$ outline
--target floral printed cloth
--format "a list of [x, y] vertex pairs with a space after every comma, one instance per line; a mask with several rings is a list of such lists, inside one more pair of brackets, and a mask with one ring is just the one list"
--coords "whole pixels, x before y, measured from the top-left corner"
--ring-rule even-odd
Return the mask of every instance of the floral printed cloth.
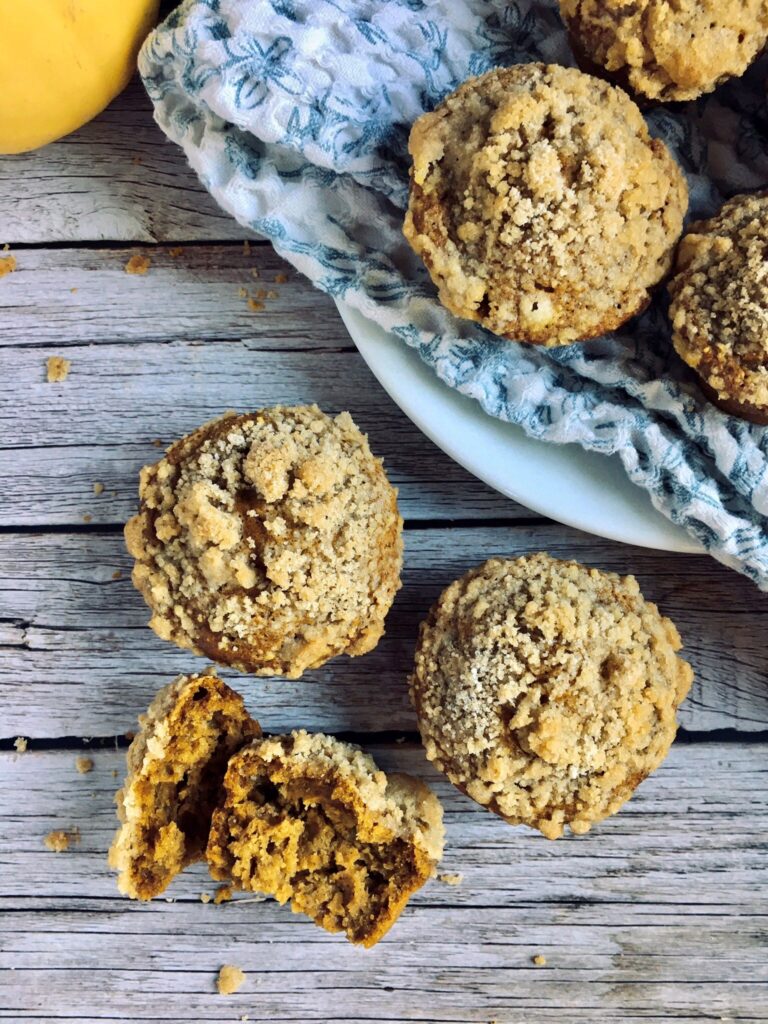
[[[456, 319], [438, 303], [434, 286], [400, 233], [408, 189], [407, 139], [411, 123], [470, 75], [521, 61], [573, 62], [554, 3], [492, 0], [185, 0], [146, 41], [139, 66], [160, 126], [182, 148], [207, 189], [239, 222], [271, 239], [277, 251], [327, 293], [345, 301], [413, 347], [448, 385], [477, 400], [490, 415], [519, 424], [530, 436], [555, 443], [573, 442], [595, 452], [618, 453], [631, 480], [648, 491], [656, 508], [692, 534], [716, 557], [768, 590], [768, 431], [721, 413], [701, 398], [690, 374], [671, 350], [663, 293], [627, 329], [598, 341], [549, 349], [501, 341], [477, 325]], [[647, 116], [651, 131], [668, 142], [689, 179], [692, 217], [711, 215], [726, 196], [768, 184], [766, 65], [762, 60], [741, 79], [694, 103], [653, 108]]]

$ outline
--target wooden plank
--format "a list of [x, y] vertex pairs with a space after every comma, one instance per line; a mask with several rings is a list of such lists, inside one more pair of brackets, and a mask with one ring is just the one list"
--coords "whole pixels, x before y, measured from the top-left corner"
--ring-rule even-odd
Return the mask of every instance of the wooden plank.
[[[679, 714], [683, 726], [695, 731], [727, 727], [748, 731], [768, 728], [768, 671], [762, 639], [766, 632], [768, 600], [745, 579], [702, 556], [674, 556], [604, 541], [555, 525], [407, 530], [404, 584], [387, 623], [387, 635], [374, 652], [359, 658], [340, 657], [300, 681], [238, 678], [254, 712], [270, 732], [300, 725], [330, 731], [414, 730], [415, 725], [404, 682], [410, 669], [418, 624], [443, 587], [470, 567], [496, 554], [511, 556], [541, 549], [613, 571], [636, 573], [643, 589], [677, 623], [696, 673], [695, 688]], [[128, 579], [130, 563], [118, 534], [5, 535], [0, 540], [0, 700], [4, 736], [107, 736], [133, 729], [137, 714], [145, 708], [155, 691], [177, 673], [199, 669], [206, 662], [157, 639], [145, 626], [149, 614]]]
[[254, 237], [220, 208], [200, 184], [179, 147], [169, 142], [152, 120], [152, 107], [139, 80], [135, 77], [123, 94], [92, 122], [66, 138], [31, 153], [1, 157], [0, 166], [0, 243], [78, 242], [99, 240], [152, 241], [218, 240]]
[[[762, 839], [768, 826], [764, 799], [767, 744], [677, 744], [664, 766], [644, 784], [622, 812], [584, 837], [548, 842], [530, 830], [510, 827], [461, 796], [426, 764], [419, 747], [373, 746], [372, 752], [382, 766], [415, 772], [434, 785], [445, 805], [448, 847], [442, 869], [464, 875], [457, 887], [433, 881], [417, 894], [389, 935], [371, 952], [353, 948], [271, 901], [202, 905], [198, 896], [215, 888], [199, 865], [177, 880], [164, 899], [138, 906], [118, 897], [104, 858], [115, 824], [111, 800], [124, 768], [122, 754], [97, 750], [92, 774], [77, 775], [72, 751], [0, 755], [0, 812], [9, 826], [0, 837], [0, 972], [0, 1016], [12, 1020], [221, 1021], [338, 1021], [567, 1022], [763, 1020], [768, 998], [768, 962], [765, 957], [768, 874]], [[239, 993], [226, 999], [215, 994], [215, 972], [226, 961], [244, 968], [248, 979]], [[48, 830], [80, 828], [81, 841], [57, 856], [42, 846]], [[547, 957], [544, 968], [531, 963], [537, 953]]]
[[[72, 364], [67, 381], [61, 384], [46, 383], [46, 358], [60, 349], [0, 348], [0, 425], [3, 429], [0, 470], [5, 482], [5, 498], [0, 514], [0, 525], [80, 525], [86, 515], [95, 523], [123, 522], [135, 509], [139, 467], [158, 458], [157, 438], [165, 445], [205, 421], [230, 409], [249, 410], [263, 405], [317, 403], [329, 413], [348, 408], [360, 427], [369, 434], [373, 452], [384, 457], [390, 478], [399, 489], [403, 515], [419, 519], [481, 517], [530, 518], [531, 513], [478, 482], [441, 452], [414, 427], [391, 401], [355, 351], [260, 351], [245, 342], [73, 346], [65, 351]], [[92, 483], [103, 482], [105, 491], [95, 498]], [[346, 336], [339, 320], [339, 342]]]
[[[121, 341], [160, 342], [242, 340], [253, 347], [281, 349], [353, 347], [332, 301], [276, 255], [270, 244], [253, 242], [246, 250], [241, 243], [178, 246], [41, 249], [16, 250], [17, 270], [0, 281], [0, 345], [40, 347], [114, 343]], [[124, 266], [135, 253], [148, 257], [151, 265], [144, 275], [128, 275]], [[247, 300], [260, 303], [264, 309], [252, 310]]]

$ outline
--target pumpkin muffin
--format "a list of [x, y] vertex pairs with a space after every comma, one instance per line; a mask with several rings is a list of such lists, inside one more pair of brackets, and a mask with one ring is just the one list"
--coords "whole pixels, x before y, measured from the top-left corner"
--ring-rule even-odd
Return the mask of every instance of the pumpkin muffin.
[[153, 612], [150, 625], [159, 636], [212, 659], [258, 675], [281, 674], [293, 679], [339, 654], [360, 655], [373, 649], [383, 633], [385, 616], [400, 585], [402, 530], [395, 490], [347, 412], [332, 418], [315, 406], [271, 408], [245, 415], [230, 414], [207, 424], [171, 446], [162, 460], [142, 470], [140, 484], [141, 512], [126, 525], [126, 545], [136, 561], [132, 579]]
[[690, 666], [676, 655], [682, 643], [673, 624], [643, 599], [634, 577], [622, 577], [539, 554], [509, 560], [493, 559], [465, 574], [444, 591], [420, 631], [410, 690], [427, 755], [459, 789], [512, 824], [527, 824], [554, 840], [568, 827], [579, 834], [619, 809], [640, 782], [663, 761], [676, 734], [676, 710], [693, 681]]
[[252, 743], [231, 760], [224, 782], [225, 799], [214, 813], [207, 853], [212, 877], [233, 882], [240, 888], [269, 894], [330, 932], [344, 931], [348, 939], [370, 948], [394, 923], [411, 895], [433, 875], [443, 848], [442, 805], [424, 784], [407, 775], [385, 775], [362, 750], [329, 736], [297, 732]]
[[561, 13], [569, 29], [576, 52], [639, 95], [655, 101], [676, 101], [691, 100], [711, 91], [727, 78], [741, 75], [764, 47], [768, 36], [768, 0], [639, 0], [629, 3], [618, 0], [560, 0]]
[[159, 894], [184, 867], [204, 855], [212, 813], [220, 798], [220, 789], [230, 756], [261, 733], [258, 723], [246, 712], [241, 697], [214, 675], [182, 676], [159, 692], [140, 721], [141, 728], [127, 751], [128, 775], [115, 800], [121, 824], [109, 852], [109, 865], [120, 872], [117, 886], [128, 896], [146, 901]]
[[618, 327], [646, 306], [650, 290], [669, 270], [687, 206], [687, 188], [684, 177], [663, 142], [650, 137], [640, 111], [624, 92], [576, 69], [533, 63], [495, 70], [467, 82], [413, 125], [409, 145], [412, 158], [410, 199], [404, 227], [405, 236], [427, 266], [443, 304], [456, 315], [479, 322], [500, 336], [538, 344], [559, 345], [598, 336]]
[[691, 225], [678, 250], [676, 271], [668, 286], [671, 299], [670, 315], [673, 327], [673, 344], [683, 360], [697, 372], [706, 395], [727, 412], [761, 424], [768, 424], [768, 262], [766, 258], [766, 240], [768, 236], [768, 192], [734, 197], [725, 204], [714, 218]]

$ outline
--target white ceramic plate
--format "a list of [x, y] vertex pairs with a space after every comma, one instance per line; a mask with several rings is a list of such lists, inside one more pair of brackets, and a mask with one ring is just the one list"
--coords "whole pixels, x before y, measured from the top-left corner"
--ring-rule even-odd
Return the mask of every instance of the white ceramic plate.
[[479, 404], [446, 386], [411, 348], [345, 304], [338, 301], [339, 312], [357, 348], [380, 383], [405, 414], [443, 451], [481, 480], [508, 497], [549, 518], [599, 536], [654, 549], [678, 552], [700, 552], [704, 549], [693, 538], [654, 509], [647, 494], [629, 481], [618, 457], [606, 457], [586, 451], [576, 445], [556, 445], [529, 439], [519, 427], [499, 421], [483, 412]]

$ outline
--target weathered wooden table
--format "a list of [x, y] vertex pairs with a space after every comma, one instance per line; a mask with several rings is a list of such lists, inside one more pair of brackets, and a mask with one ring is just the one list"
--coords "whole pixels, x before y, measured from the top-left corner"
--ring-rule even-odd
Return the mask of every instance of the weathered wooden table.
[[[155, 128], [138, 84], [95, 122], [70, 138], [32, 155], [0, 159], [0, 243], [9, 242], [18, 268], [0, 281], [0, 331], [3, 501], [0, 507], [0, 736], [0, 1018], [17, 1021], [330, 1021], [571, 1022], [768, 1020], [768, 669], [766, 661], [767, 596], [707, 557], [672, 556], [606, 542], [543, 520], [486, 489], [438, 452], [391, 404], [352, 347], [332, 303], [285, 266], [264, 242], [243, 246], [244, 232], [203, 193], [180, 154]], [[313, 401], [330, 411], [349, 409], [398, 485], [407, 529], [405, 582], [378, 650], [365, 658], [337, 660], [302, 682], [238, 678], [250, 706], [269, 732], [303, 725], [358, 739], [383, 762], [425, 774], [447, 806], [448, 845], [443, 870], [462, 874], [460, 885], [428, 884], [379, 947], [363, 952], [270, 901], [200, 902], [215, 889], [202, 868], [190, 870], [159, 901], [139, 906], [119, 896], [104, 858], [115, 824], [112, 798], [123, 772], [125, 736], [160, 685], [203, 662], [158, 640], [146, 627], [147, 611], [131, 584], [120, 528], [136, 506], [137, 471], [168, 442], [224, 409]], [[527, 829], [510, 827], [452, 791], [424, 762], [404, 684], [419, 619], [447, 581], [488, 556], [542, 549], [638, 576], [643, 588], [677, 622], [698, 677], [671, 757], [621, 813], [586, 836], [550, 843]], [[224, 998], [215, 992], [216, 970], [227, 961], [243, 967], [248, 979], [238, 994]], [[72, 361], [65, 383], [46, 382], [46, 359], [55, 354]], [[49, 852], [43, 838], [52, 830], [79, 830], [67, 852]], [[137, 252], [152, 260], [145, 276], [128, 276], [124, 264]], [[79, 775], [74, 760], [88, 751], [94, 771]], [[27, 752], [15, 752], [17, 736], [30, 738]], [[266, 308], [249, 309], [246, 293]]]

